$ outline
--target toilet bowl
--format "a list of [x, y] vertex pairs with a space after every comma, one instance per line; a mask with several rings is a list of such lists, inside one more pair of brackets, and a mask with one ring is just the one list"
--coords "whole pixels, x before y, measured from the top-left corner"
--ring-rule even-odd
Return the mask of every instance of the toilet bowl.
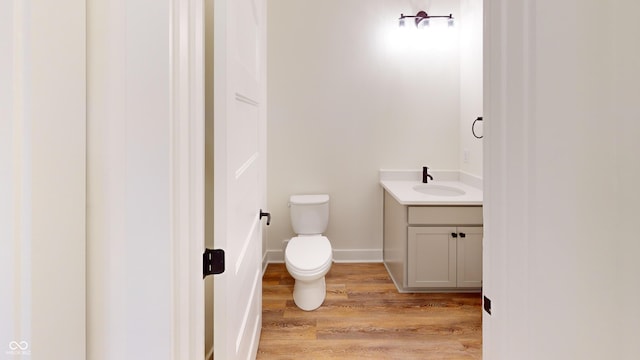
[[289, 273], [295, 280], [293, 295], [294, 301], [297, 306], [303, 310], [310, 311], [319, 307], [323, 302], [326, 296], [326, 289], [325, 276], [330, 269], [332, 262], [332, 250], [329, 240], [323, 236], [300, 236], [292, 238], [289, 242], [285, 251], [285, 264]]
[[327, 237], [322, 235], [328, 224], [328, 209], [329, 195], [297, 195], [291, 196], [289, 201], [291, 221], [294, 230], [298, 235], [290, 239], [285, 250], [285, 264], [288, 271], [295, 281], [293, 295], [295, 304], [304, 311], [311, 311], [321, 306], [326, 296], [325, 276], [328, 272], [333, 261], [331, 244]]

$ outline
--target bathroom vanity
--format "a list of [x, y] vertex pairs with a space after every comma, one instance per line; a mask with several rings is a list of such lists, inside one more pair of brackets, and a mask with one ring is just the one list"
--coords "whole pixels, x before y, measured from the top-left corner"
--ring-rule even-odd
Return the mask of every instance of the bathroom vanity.
[[437, 291], [458, 292], [481, 291], [482, 282], [482, 194], [480, 189], [461, 182], [456, 174], [434, 174], [434, 178], [444, 179], [424, 184], [414, 179], [386, 179], [381, 175], [381, 184], [384, 189], [384, 234], [383, 257], [385, 265], [396, 286], [400, 292], [418, 292]]

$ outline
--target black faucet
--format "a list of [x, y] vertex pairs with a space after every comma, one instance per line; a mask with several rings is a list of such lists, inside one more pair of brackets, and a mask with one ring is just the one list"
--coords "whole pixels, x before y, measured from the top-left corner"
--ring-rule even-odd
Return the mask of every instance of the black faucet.
[[422, 182], [424, 183], [428, 183], [428, 179], [433, 180], [433, 177], [429, 174], [428, 173], [428, 167], [424, 166], [423, 169]]

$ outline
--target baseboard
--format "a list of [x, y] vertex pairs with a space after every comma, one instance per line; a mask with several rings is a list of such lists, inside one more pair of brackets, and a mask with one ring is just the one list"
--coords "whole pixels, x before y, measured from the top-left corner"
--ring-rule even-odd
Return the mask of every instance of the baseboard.
[[[334, 249], [333, 254], [334, 262], [343, 263], [379, 263], [383, 261], [383, 253], [382, 249]], [[284, 263], [284, 254], [282, 250], [267, 250], [263, 263], [265, 270], [268, 263]]]
[[379, 263], [383, 261], [383, 253], [382, 249], [347, 249], [343, 250], [339, 249], [335, 249], [333, 252], [334, 262], [343, 263]]
[[272, 263], [284, 263], [284, 254], [282, 250], [267, 250], [266, 255], [266, 262], [267, 264]]

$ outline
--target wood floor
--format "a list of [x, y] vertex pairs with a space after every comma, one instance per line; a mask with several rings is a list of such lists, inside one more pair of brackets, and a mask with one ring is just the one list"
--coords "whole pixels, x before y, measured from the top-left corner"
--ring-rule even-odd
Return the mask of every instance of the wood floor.
[[327, 275], [327, 297], [323, 305], [315, 311], [305, 312], [295, 306], [292, 295], [294, 281], [287, 272], [284, 264], [269, 264], [263, 279], [263, 325], [257, 359], [451, 359], [481, 359], [482, 342], [481, 327], [481, 299], [479, 294], [398, 294], [383, 264], [341, 264], [335, 263]]

